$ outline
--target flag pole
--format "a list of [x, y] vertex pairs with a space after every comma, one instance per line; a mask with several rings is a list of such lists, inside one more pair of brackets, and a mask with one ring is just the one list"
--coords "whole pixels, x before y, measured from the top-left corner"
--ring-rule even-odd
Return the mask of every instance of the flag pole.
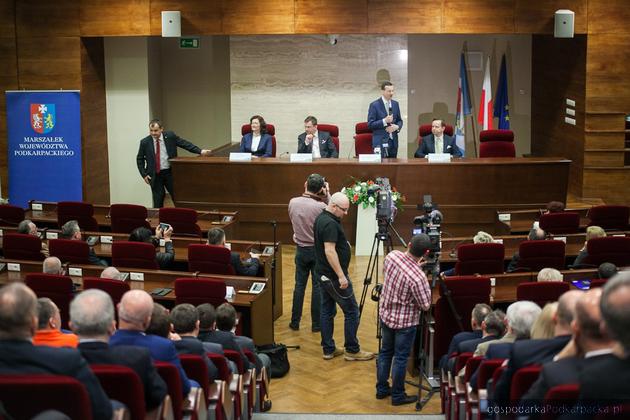
[[476, 136], [475, 124], [475, 120], [473, 117], [473, 112], [471, 108], [470, 120], [471, 118], [472, 129], [473, 139], [475, 156], [473, 157], [478, 158], [477, 135]]

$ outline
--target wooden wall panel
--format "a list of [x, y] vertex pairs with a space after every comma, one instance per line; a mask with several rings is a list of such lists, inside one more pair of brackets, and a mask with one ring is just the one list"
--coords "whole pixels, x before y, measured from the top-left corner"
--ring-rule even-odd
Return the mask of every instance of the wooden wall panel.
[[81, 35], [86, 37], [95, 36], [129, 36], [150, 35], [150, 0], [81, 0], [80, 7], [80, 25]]
[[222, 0], [151, 0], [150, 11], [150, 16], [151, 34], [155, 36], [161, 36], [161, 12], [169, 10], [179, 10], [181, 13], [181, 27], [182, 35], [202, 35], [220, 34], [222, 31]]
[[81, 43], [81, 119], [82, 141], [83, 191], [84, 200], [92, 203], [105, 204], [110, 203], [106, 108], [104, 46], [103, 38], [84, 38]]
[[30, 37], [28, 38], [18, 38], [17, 48], [18, 53], [19, 85], [21, 89], [63, 89], [68, 90], [81, 89], [80, 37]]
[[603, 133], [585, 132], [585, 149], [620, 149], [624, 148], [625, 139], [624, 133]]
[[[326, 34], [349, 33], [363, 33], [367, 32], [367, 0], [296, 0], [295, 5], [295, 33], [321, 33]], [[395, 26], [396, 22], [392, 19], [390, 25]]]
[[443, 22], [442, 33], [513, 33], [515, 28], [514, 20], [515, 0], [489, 0], [485, 1], [473, 0], [444, 0], [443, 13]]
[[625, 130], [625, 113], [586, 113], [585, 130], [600, 130], [616, 131]]
[[608, 204], [619, 204], [628, 205], [630, 202], [630, 188], [626, 188], [630, 183], [630, 171], [626, 169], [621, 168], [619, 169], [584, 169], [584, 197], [600, 197]]
[[15, 37], [15, 5], [14, 1], [3, 0], [5, 1], [0, 1], [0, 38]]
[[587, 111], [596, 112], [630, 113], [630, 81], [628, 74], [630, 59], [630, 51], [628, 47], [630, 43], [630, 33], [624, 34], [589, 34], [588, 39], [587, 72], [586, 91]]
[[596, 152], [590, 151], [586, 151], [584, 157], [584, 167], [624, 167], [624, 157], [622, 153], [616, 151]]
[[604, 33], [615, 34], [630, 34], [630, 25], [627, 24], [630, 20], [630, 8], [627, 0], [588, 0], [588, 34], [595, 33], [600, 34]]
[[386, 33], [437, 33], [441, 32], [442, 24], [442, 6], [441, 1], [427, 0], [393, 0], [389, 1], [375, 0], [368, 0], [368, 32], [373, 34]]
[[[13, 1], [4, 1], [0, 3], [0, 93], [9, 90], [15, 90], [19, 89], [18, 80], [17, 55], [17, 50], [15, 34], [15, 7]], [[7, 138], [6, 103], [4, 95], [0, 102], [0, 171], [1, 195], [6, 198], [8, 194]]]
[[574, 31], [577, 34], [583, 34], [587, 32], [587, 0], [516, 0], [515, 11], [515, 31], [519, 33], [534, 33], [541, 34], [545, 33], [549, 34], [554, 32], [554, 16], [556, 11], [560, 9], [568, 9], [575, 12]]
[[16, 2], [17, 37], [24, 37], [53, 36], [71, 37], [80, 35], [79, 20], [79, 3], [75, 0], [57, 0], [53, 1], [45, 0], [22, 0]]
[[292, 34], [295, 30], [295, 9], [294, 0], [268, 0], [264, 1], [256, 0], [223, 0], [223, 32], [226, 34]]

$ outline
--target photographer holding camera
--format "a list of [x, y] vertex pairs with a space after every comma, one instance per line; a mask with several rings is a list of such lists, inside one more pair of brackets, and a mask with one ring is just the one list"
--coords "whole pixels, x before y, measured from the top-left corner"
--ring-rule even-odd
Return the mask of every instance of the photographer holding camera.
[[[379, 316], [382, 330], [382, 343], [378, 357], [377, 370], [376, 399], [383, 399], [390, 395], [394, 406], [417, 402], [417, 396], [407, 396], [404, 388], [406, 364], [414, 341], [417, 327], [420, 321], [420, 311], [425, 311], [429, 309], [431, 304], [431, 290], [426, 276], [422, 269], [425, 262], [424, 257], [431, 251], [431, 242], [429, 236], [425, 234], [418, 234], [413, 236], [404, 253], [396, 250], [390, 252], [386, 257], [383, 264], [384, 278], [380, 300]], [[392, 383], [391, 389], [388, 381], [391, 371]]]

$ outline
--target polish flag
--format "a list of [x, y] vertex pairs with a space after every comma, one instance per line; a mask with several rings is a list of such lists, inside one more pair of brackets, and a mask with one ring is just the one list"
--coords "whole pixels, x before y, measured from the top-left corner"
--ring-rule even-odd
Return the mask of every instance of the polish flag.
[[490, 57], [488, 57], [485, 69], [479, 110], [478, 117], [478, 123], [482, 126], [482, 130], [493, 129], [493, 109], [492, 92], [490, 76]]

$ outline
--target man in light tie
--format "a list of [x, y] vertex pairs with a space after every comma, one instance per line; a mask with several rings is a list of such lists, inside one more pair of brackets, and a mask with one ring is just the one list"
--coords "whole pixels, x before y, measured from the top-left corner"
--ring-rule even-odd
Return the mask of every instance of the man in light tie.
[[440, 119], [434, 119], [432, 122], [432, 134], [423, 137], [421, 143], [413, 156], [420, 158], [424, 158], [427, 154], [434, 153], [446, 153], [450, 154], [454, 157], [462, 157], [462, 153], [456, 144], [456, 140], [452, 137], [445, 134], [444, 133], [446, 126], [445, 122]]
[[396, 158], [398, 147], [398, 134], [402, 128], [403, 123], [398, 102], [392, 99], [394, 94], [394, 87], [391, 82], [386, 81], [381, 84], [381, 89], [382, 97], [369, 104], [368, 117], [368, 125], [372, 132], [372, 145], [373, 149], [379, 148], [382, 156], [385, 157]]
[[317, 124], [317, 119], [313, 116], [308, 116], [304, 121], [305, 132], [298, 136], [298, 153], [312, 153], [313, 158], [338, 158], [338, 152], [334, 143], [329, 133], [325, 131], [318, 131]]

